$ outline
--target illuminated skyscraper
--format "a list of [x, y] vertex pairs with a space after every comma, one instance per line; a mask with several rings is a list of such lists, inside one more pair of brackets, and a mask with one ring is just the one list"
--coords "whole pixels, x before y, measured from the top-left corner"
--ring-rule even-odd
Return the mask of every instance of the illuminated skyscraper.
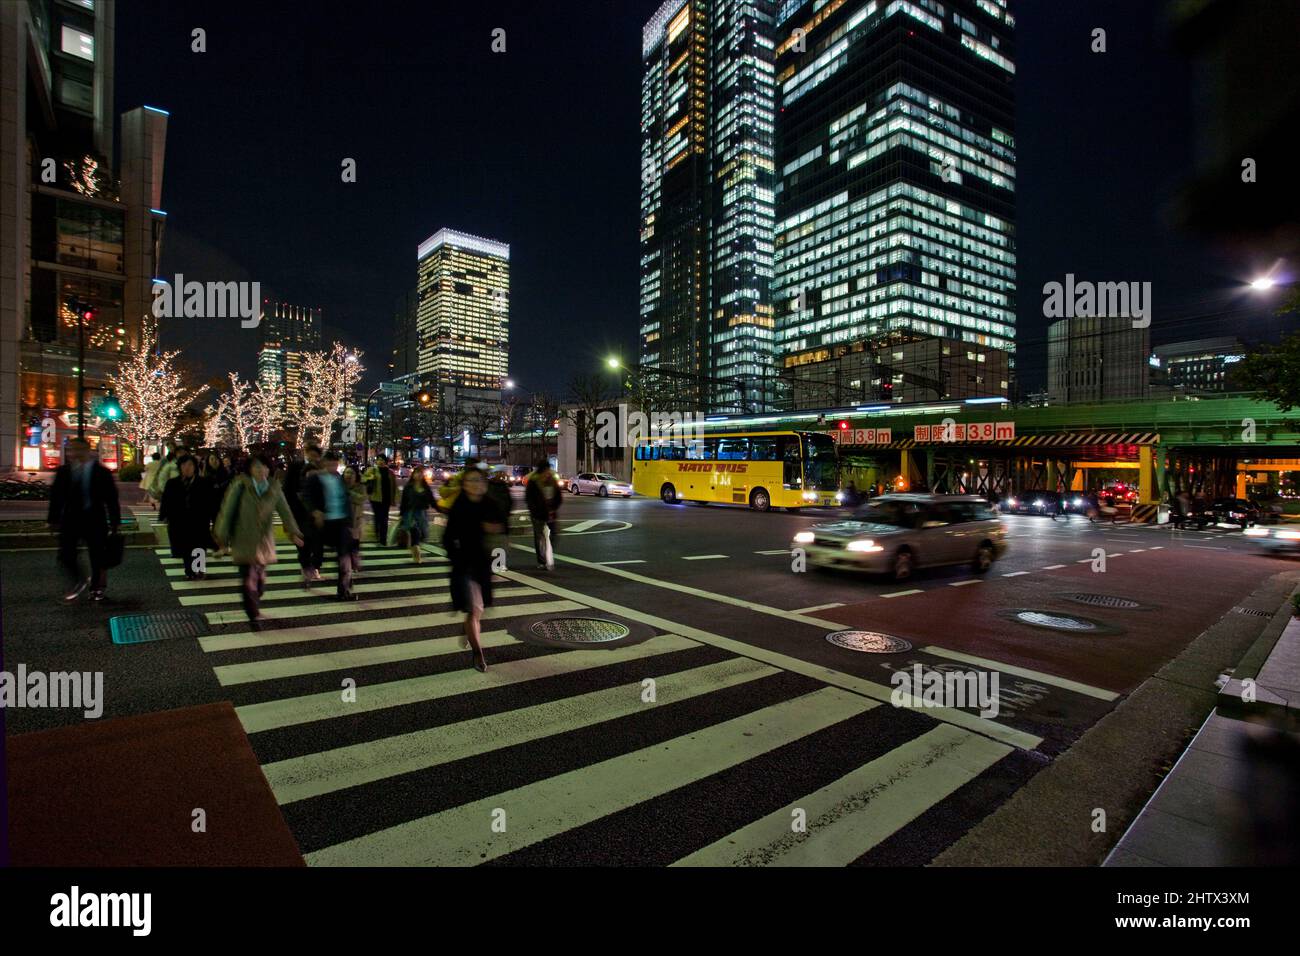
[[662, 371], [661, 386], [670, 387], [674, 405], [722, 410], [751, 410], [758, 405], [771, 362], [774, 323], [769, 287], [773, 272], [773, 0], [668, 0], [645, 26], [643, 36], [640, 307], [641, 365], [650, 372]]
[[418, 371], [426, 383], [500, 393], [508, 371], [509, 321], [509, 245], [443, 228], [418, 246], [417, 254], [418, 269], [416, 314]]
[[319, 308], [309, 308], [270, 300], [263, 302], [262, 320], [259, 325], [262, 341], [258, 359], [258, 380], [269, 387], [279, 385], [284, 387], [284, 412], [293, 417], [301, 410], [299, 406], [302, 390], [303, 357], [306, 353], [321, 350], [321, 312]]
[[[930, 336], [1014, 353], [1016, 268], [1013, 17], [1002, 0], [783, 0], [777, 18], [776, 77], [778, 86], [776, 269], [777, 348], [786, 369], [840, 359], [858, 343], [897, 343]], [[888, 381], [863, 382], [871, 398], [889, 394]]]

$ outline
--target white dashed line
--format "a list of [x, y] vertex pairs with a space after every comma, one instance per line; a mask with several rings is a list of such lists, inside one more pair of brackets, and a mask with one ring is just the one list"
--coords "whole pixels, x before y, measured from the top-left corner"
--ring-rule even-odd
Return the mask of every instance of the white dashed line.
[[1030, 573], [1029, 571], [1018, 571], [1005, 573], [1001, 576], [1005, 578], [1026, 575]]
[[764, 555], [784, 555], [790, 553], [790, 549], [778, 549], [774, 550], [763, 550], [754, 552], [755, 554]]
[[1064, 564], [1055, 564], [1048, 566], [1044, 566], [1043, 570], [1053, 570], [1068, 567]]
[[618, 560], [595, 562], [602, 565], [614, 565], [637, 564], [642, 564], [646, 562], [642, 559], [627, 559], [623, 560]]
[[982, 583], [982, 579], [970, 579], [956, 582], [950, 582], [948, 586], [956, 587]]
[[880, 597], [885, 598], [891, 598], [921, 593], [923, 592], [919, 589], [910, 589], [910, 590], [881, 594]]
[[729, 556], [721, 554], [711, 554], [707, 555], [685, 556], [681, 559], [689, 561], [704, 560], [725, 559]]
[[791, 613], [800, 614], [804, 614], [836, 608], [844, 606], [842, 602], [835, 602], [826, 604], [798, 609], [795, 610]]

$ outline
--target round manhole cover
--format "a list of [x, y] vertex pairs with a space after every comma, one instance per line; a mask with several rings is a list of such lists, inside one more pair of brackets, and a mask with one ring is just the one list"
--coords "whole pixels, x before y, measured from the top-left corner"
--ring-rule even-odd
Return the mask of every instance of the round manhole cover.
[[1041, 611], [1025, 610], [1015, 613], [1015, 619], [1023, 623], [1038, 627], [1071, 632], [1094, 632], [1100, 629], [1096, 623], [1085, 619], [1062, 614]]
[[1092, 606], [1116, 609], [1135, 609], [1143, 606], [1138, 602], [1129, 599], [1112, 595], [1087, 593], [1069, 594], [1068, 599], [1074, 602]]
[[908, 651], [912, 649], [911, 643], [903, 639], [879, 632], [859, 630], [845, 630], [827, 634], [826, 639], [831, 643], [850, 650], [867, 653], [890, 654]]
[[551, 618], [535, 622], [531, 626], [531, 630], [537, 637], [558, 642], [579, 644], [600, 643], [620, 640], [629, 636], [631, 632], [629, 628], [618, 622], [604, 619], [584, 618]]

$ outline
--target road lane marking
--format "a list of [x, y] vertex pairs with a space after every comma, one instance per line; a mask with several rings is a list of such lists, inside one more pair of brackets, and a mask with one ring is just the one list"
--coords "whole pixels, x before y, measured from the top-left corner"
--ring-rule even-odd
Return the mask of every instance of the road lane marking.
[[[825, 688], [661, 743], [306, 854], [308, 865], [477, 865], [566, 832], [727, 770], [860, 714], [877, 705], [836, 688]], [[509, 828], [495, 834], [488, 825], [496, 808], [510, 807]]]
[[1053, 570], [1068, 567], [1064, 564], [1053, 564], [1055, 565], [1045, 566], [1044, 565], [1043, 570]]
[[[377, 577], [389, 578], [398, 577], [418, 577], [446, 575], [449, 571], [449, 565], [442, 563], [394, 568], [385, 568], [376, 573], [366, 573], [372, 571], [371, 562], [367, 562], [365, 567], [354, 570], [354, 577], [363, 575], [367, 579]], [[169, 580], [168, 584], [176, 591], [190, 591], [237, 587], [240, 581], [225, 577], [213, 580], [209, 571], [209, 578], [202, 580]], [[296, 568], [275, 573], [267, 572], [267, 585], [289, 584], [302, 581], [301, 570]], [[231, 573], [238, 574], [237, 570]]]
[[[464, 613], [455, 611], [439, 611], [400, 617], [385, 617], [271, 630], [238, 632], [198, 638], [199, 647], [206, 652], [217, 652], [256, 647], [279, 646], [291, 643], [333, 639], [459, 624], [463, 623]], [[570, 600], [561, 600], [520, 604], [498, 605], [484, 609], [482, 620], [499, 620], [514, 617], [583, 610], [586, 606]], [[448, 607], [450, 600], [434, 606]]]
[[1010, 572], [1002, 574], [1004, 578], [1027, 575], [1031, 572], [1027, 571], [1017, 571], [1015, 572]]
[[[445, 637], [316, 654], [270, 659], [238, 664], [214, 666], [213, 670], [222, 686], [231, 686], [322, 673], [349, 668], [370, 666], [429, 658], [464, 652], [461, 634]], [[506, 631], [482, 632], [479, 640], [484, 647], [494, 647], [520, 643]]]
[[1137, 549], [1133, 549], [1128, 552], [1129, 553], [1141, 553], [1145, 551], [1147, 549], [1141, 548]]
[[791, 553], [791, 549], [785, 548], [787, 549], [780, 549], [756, 551], [753, 553], [761, 555], [785, 555]]
[[1150, 550], [1160, 550], [1164, 548], [1164, 546], [1152, 546], [1147, 549]]
[[884, 598], [892, 598], [909, 595], [923, 593], [921, 589], [910, 589], [906, 590], [881, 594], [879, 597]]
[[1116, 700], [1118, 693], [1042, 672], [1006, 664], [1001, 662], [932, 645], [920, 648], [920, 652], [975, 665], [1047, 684], [1105, 701]]
[[956, 587], [982, 583], [982, 579], [969, 579], [956, 582], [949, 582], [949, 586]]
[[843, 602], [834, 602], [825, 604], [809, 607], [794, 610], [793, 613], [800, 614], [812, 613], [818, 611], [826, 610], [844, 606]]
[[702, 560], [726, 559], [730, 556], [721, 554], [710, 554], [706, 555], [684, 556], [683, 555], [682, 560], [693, 561]]
[[895, 748], [815, 792], [791, 802], [806, 813], [807, 831], [792, 833], [790, 807], [784, 807], [675, 862], [672, 866], [720, 866], [753, 865], [801, 866], [848, 865], [898, 831], [1013, 751], [1010, 747], [943, 724]]
[[[675, 633], [740, 656], [752, 658], [880, 702], [893, 702], [894, 688], [685, 624], [566, 588], [522, 573], [507, 571], [505, 577], [585, 607], [601, 610], [649, 625], [663, 631]], [[695, 594], [720, 603], [752, 608], [756, 611], [832, 631], [844, 630], [844, 623], [795, 614], [727, 597], [613, 568], [606, 568], [566, 556], [568, 561], [600, 570], [613, 575], [646, 582], [663, 589]], [[1027, 750], [1033, 750], [1043, 742], [1041, 737], [951, 708], [927, 708], [928, 716]]]
[[1183, 547], [1191, 549], [1208, 550], [1219, 550], [1226, 551], [1231, 549], [1226, 547], [1212, 546], [1183, 545]]
[[647, 563], [642, 559], [626, 559], [622, 560], [619, 560], [596, 562], [603, 565], [615, 565], [638, 564], [642, 564]]
[[[645, 712], [650, 707], [641, 700], [642, 683], [635, 682], [532, 706], [479, 716], [459, 722], [264, 765], [266, 777], [280, 805], [437, 766]], [[778, 669], [747, 659], [733, 659], [680, 672], [655, 676], [657, 687], [673, 695], [664, 701], [683, 701], [780, 673]], [[577, 651], [572, 653], [610, 657], [603, 651]], [[514, 666], [498, 664], [493, 670]]]
[[[345, 701], [337, 689], [297, 697], [278, 699], [237, 707], [235, 711], [248, 734], [360, 713], [437, 700], [550, 677], [571, 674], [617, 663], [637, 660], [696, 647], [696, 643], [676, 635], [667, 635], [668, 639], [656, 645], [657, 638], [618, 649], [588, 650], [545, 655], [499, 664], [489, 670], [486, 677], [470, 668], [369, 685], [360, 688], [355, 701]], [[639, 679], [634, 702], [642, 708]]]

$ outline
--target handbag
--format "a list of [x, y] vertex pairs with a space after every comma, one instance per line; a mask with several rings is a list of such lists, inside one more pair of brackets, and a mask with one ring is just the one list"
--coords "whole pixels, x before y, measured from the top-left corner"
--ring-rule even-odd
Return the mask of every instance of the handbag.
[[105, 568], [116, 568], [124, 561], [125, 537], [117, 531], [113, 531], [107, 536], [104, 552], [103, 564]]

